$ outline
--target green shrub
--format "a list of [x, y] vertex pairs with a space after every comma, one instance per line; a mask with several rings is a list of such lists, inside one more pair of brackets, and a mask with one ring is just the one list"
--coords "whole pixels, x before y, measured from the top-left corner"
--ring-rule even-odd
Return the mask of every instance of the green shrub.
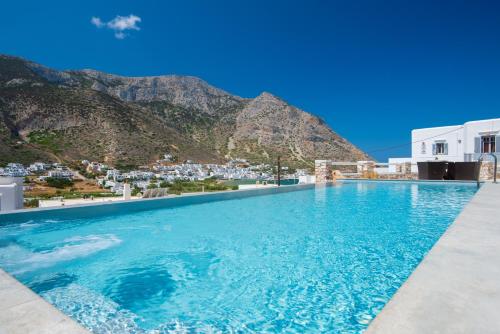
[[66, 187], [69, 187], [74, 185], [74, 183], [72, 180], [63, 178], [57, 178], [50, 177], [45, 179], [46, 183], [47, 181], [48, 186], [53, 187], [60, 189], [62, 189]]
[[131, 195], [133, 196], [137, 196], [140, 193], [141, 189], [137, 187], [134, 187], [131, 191]]
[[35, 198], [31, 199], [26, 199], [24, 202], [24, 206], [28, 208], [37, 208], [39, 205], [39, 199]]

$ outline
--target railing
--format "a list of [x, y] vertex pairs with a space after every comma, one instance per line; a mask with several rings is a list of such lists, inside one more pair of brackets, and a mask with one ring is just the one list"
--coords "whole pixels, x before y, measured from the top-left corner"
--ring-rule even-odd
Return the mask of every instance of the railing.
[[493, 157], [494, 159], [493, 178], [493, 182], [496, 183], [497, 183], [497, 157], [495, 154], [491, 153], [484, 153], [480, 155], [478, 159], [477, 170], [477, 183], [478, 189], [480, 186], [480, 175], [481, 165], [485, 156], [489, 155]]

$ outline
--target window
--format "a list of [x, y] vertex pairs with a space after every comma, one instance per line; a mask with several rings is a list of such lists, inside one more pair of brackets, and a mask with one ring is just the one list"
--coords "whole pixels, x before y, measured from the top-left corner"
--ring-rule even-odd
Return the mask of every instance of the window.
[[422, 142], [421, 145], [421, 154], [426, 154], [426, 146], [425, 142]]
[[448, 144], [444, 141], [438, 141], [440, 142], [435, 142], [433, 145], [433, 155], [448, 155]]
[[436, 143], [436, 153], [437, 155], [441, 154], [445, 154], [445, 143]]
[[496, 148], [496, 143], [495, 136], [482, 136], [481, 139], [481, 153], [494, 153]]

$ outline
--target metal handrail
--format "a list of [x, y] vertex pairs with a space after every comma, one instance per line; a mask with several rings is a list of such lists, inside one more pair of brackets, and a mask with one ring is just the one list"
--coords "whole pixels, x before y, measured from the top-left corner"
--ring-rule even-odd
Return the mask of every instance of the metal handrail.
[[477, 180], [477, 185], [479, 189], [480, 183], [480, 171], [482, 162], [485, 155], [489, 155], [493, 157], [494, 159], [494, 169], [493, 174], [494, 178], [493, 182], [496, 183], [497, 183], [497, 157], [495, 154], [491, 153], [482, 153], [478, 159], [478, 163]]

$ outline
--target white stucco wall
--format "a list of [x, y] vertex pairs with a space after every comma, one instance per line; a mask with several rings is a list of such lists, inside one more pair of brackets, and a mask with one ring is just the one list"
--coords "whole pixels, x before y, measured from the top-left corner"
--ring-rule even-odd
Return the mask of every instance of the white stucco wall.
[[[474, 121], [468, 122], [464, 124], [464, 153], [469, 154], [478, 153], [480, 152], [475, 152], [474, 138], [482, 135], [489, 134], [493, 135], [498, 136], [500, 135], [500, 118], [496, 118], [498, 119], [494, 119], [479, 121]], [[500, 144], [498, 141], [496, 144], [496, 149], [497, 153], [500, 152]]]
[[[419, 129], [412, 130], [412, 158], [413, 162], [435, 160], [458, 161], [463, 161], [464, 155], [464, 135], [463, 126], [459, 125], [455, 126], [450, 126]], [[433, 145], [437, 142], [443, 142], [447, 144], [448, 150], [447, 154], [441, 154], [437, 155], [433, 154]], [[425, 153], [422, 152], [422, 143], [425, 143]]]
[[[465, 161], [477, 161], [481, 153], [481, 136], [495, 136], [496, 149], [494, 153], [500, 161], [500, 118], [485, 120], [471, 121], [461, 125], [428, 128], [416, 129], [411, 131], [412, 143], [411, 149], [412, 153], [411, 158], [390, 158], [389, 162], [397, 163], [401, 162], [405, 159], [411, 159], [412, 165], [412, 171], [416, 169], [416, 163], [423, 161], [433, 161], [437, 160], [458, 162]], [[439, 142], [447, 144], [447, 154], [433, 154], [433, 145]], [[425, 152], [422, 152], [422, 143], [425, 143]], [[389, 170], [393, 171], [394, 167], [389, 164]]]
[[22, 209], [24, 204], [23, 189], [23, 179], [18, 177], [0, 177], [0, 211], [9, 211], [13, 210]]

